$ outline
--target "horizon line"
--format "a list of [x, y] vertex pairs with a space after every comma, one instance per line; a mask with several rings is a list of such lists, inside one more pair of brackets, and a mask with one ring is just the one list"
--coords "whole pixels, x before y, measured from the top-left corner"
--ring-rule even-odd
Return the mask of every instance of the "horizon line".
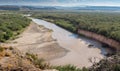
[[49, 7], [47, 6], [52, 7], [57, 7], [55, 6], [62, 7], [82, 7], [93, 6], [106, 7], [120, 7], [120, 6], [108, 5], [85, 5], [73, 6], [67, 6], [57, 5], [51, 6], [53, 5], [19, 5], [7, 4], [0, 4], [0, 6], [42, 6], [46, 7], [44, 6]]

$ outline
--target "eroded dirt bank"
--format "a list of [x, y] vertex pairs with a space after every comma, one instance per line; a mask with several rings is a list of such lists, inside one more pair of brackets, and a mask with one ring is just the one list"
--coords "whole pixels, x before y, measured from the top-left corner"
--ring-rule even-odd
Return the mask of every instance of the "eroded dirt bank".
[[78, 32], [80, 34], [84, 35], [84, 36], [92, 38], [106, 44], [117, 50], [120, 50], [120, 42], [118, 42], [112, 39], [110, 39], [101, 35], [91, 32], [79, 29]]

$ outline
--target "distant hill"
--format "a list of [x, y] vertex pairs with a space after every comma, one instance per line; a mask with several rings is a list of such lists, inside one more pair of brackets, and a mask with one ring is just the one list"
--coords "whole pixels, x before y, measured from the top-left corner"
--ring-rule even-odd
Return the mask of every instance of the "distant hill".
[[88, 6], [84, 7], [79, 7], [76, 9], [81, 10], [95, 10], [108, 11], [120, 11], [120, 7], [116, 7], [108, 6]]
[[69, 7], [55, 6], [19, 6], [15, 5], [17, 6], [13, 5], [1, 5], [0, 8], [0, 10], [74, 10], [72, 11], [77, 10], [91, 11], [120, 11], [120, 7], [106, 6], [83, 6]]
[[70, 10], [78, 10], [91, 11], [120, 11], [120, 7], [108, 6], [82, 6], [70, 7], [64, 7], [56, 6], [57, 9]]
[[38, 6], [20, 6], [8, 5], [2, 5], [4, 6], [0, 6], [0, 10], [55, 10], [57, 8], [53, 7], [49, 7], [45, 6], [46, 7], [41, 6], [37, 7]]
[[42, 6], [21, 6], [22, 9], [26, 9], [33, 10], [56, 10], [56, 8], [54, 7]]
[[0, 10], [19, 10], [21, 9], [17, 6], [13, 6], [3, 5], [5, 6], [0, 6]]

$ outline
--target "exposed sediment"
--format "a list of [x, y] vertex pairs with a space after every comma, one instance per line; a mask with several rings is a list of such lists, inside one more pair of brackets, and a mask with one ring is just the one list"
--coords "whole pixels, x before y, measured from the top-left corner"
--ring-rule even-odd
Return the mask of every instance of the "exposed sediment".
[[117, 50], [120, 50], [120, 42], [118, 42], [114, 40], [101, 35], [91, 32], [79, 29], [78, 28], [78, 33], [90, 38], [92, 38], [106, 44]]
[[44, 58], [42, 59], [49, 60], [54, 58], [58, 58], [63, 56], [66, 55], [66, 54], [68, 51], [60, 46], [55, 39], [52, 38], [51, 33], [52, 35], [52, 30], [50, 30], [42, 26], [38, 25], [33, 22], [32, 22], [28, 28], [20, 35], [19, 34], [18, 38], [12, 41], [11, 41], [7, 44], [4, 45], [15, 47], [24, 53], [24, 54], [27, 53], [37, 54], [39, 58]]

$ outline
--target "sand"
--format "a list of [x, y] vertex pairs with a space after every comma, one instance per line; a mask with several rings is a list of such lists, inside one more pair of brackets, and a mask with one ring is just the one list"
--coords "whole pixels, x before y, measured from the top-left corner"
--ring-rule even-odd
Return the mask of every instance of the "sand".
[[38, 56], [38, 57], [43, 59], [48, 60], [61, 57], [65, 55], [66, 55], [66, 54], [68, 51], [60, 46], [59, 45], [56, 41], [56, 40], [52, 38], [51, 33], [52, 35], [51, 30], [48, 29], [42, 26], [40, 26], [32, 22], [29, 27], [27, 27], [25, 31], [17, 37], [20, 37], [16, 39], [9, 42], [10, 43], [5, 44], [5, 45], [14, 47], [18, 49], [25, 54], [27, 53], [31, 53], [39, 55]]

